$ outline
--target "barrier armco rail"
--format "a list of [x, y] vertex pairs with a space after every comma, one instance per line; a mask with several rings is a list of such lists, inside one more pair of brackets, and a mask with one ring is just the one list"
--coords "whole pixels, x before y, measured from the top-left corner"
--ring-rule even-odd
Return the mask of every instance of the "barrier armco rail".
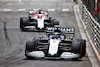
[[92, 40], [95, 46], [99, 53], [100, 55], [100, 24], [96, 21], [95, 20], [88, 10], [87, 9], [85, 5], [83, 4], [81, 0], [77, 0], [77, 2], [79, 5], [80, 12], [82, 19], [84, 22], [86, 26], [86, 30], [87, 29]]

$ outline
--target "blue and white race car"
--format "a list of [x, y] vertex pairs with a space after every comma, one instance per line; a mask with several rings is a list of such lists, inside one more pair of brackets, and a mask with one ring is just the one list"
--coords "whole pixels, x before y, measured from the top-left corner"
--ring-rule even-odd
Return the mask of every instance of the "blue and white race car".
[[48, 11], [36, 10], [32, 10], [34, 11], [29, 11], [28, 16], [29, 17], [21, 17], [20, 20], [20, 29], [23, 31], [42, 31], [46, 30], [46, 27], [53, 27], [55, 25], [59, 25], [59, 21], [56, 21], [58, 20], [51, 18], [53, 17], [48, 17]]
[[75, 29], [73, 28], [57, 27], [48, 27], [46, 31], [47, 36], [48, 36], [47, 38], [43, 37], [37, 37], [32, 40], [26, 42], [25, 54], [26, 58], [30, 59], [33, 58], [33, 59], [36, 58], [41, 58], [56, 59], [68, 59], [79, 60], [83, 59], [81, 58], [84, 57], [86, 52], [86, 41], [83, 39], [77, 39], [73, 40], [74, 36]]

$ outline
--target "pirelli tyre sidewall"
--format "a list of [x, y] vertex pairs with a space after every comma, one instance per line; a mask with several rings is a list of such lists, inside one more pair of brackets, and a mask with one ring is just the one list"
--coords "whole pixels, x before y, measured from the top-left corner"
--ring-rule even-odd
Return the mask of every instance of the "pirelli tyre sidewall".
[[[35, 40], [29, 41], [26, 42], [26, 47], [25, 47], [25, 56], [29, 59], [31, 58], [30, 56], [27, 56], [27, 52], [31, 52], [36, 50], [36, 44], [37, 44]], [[33, 57], [32, 58], [33, 58]]]
[[20, 27], [22, 30], [27, 23], [28, 25], [29, 19], [28, 21], [28, 17], [21, 17], [20, 20]]
[[76, 42], [72, 42], [71, 48], [71, 52], [76, 54], [80, 54], [80, 57], [78, 58], [73, 58], [73, 60], [76, 59], [74, 60], [79, 60], [79, 58], [82, 58], [82, 46], [80, 42], [74, 41]]
[[76, 40], [82, 43], [82, 56], [84, 57], [86, 53], [86, 41], [83, 39], [78, 39]]

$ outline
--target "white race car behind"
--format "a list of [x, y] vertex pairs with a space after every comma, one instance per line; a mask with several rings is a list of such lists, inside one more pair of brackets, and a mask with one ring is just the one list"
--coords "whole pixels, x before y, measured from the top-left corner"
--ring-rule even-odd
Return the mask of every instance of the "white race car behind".
[[29, 11], [28, 16], [29, 17], [21, 17], [20, 20], [20, 29], [23, 31], [42, 31], [46, 30], [46, 27], [53, 27], [55, 25], [59, 25], [59, 21], [56, 21], [58, 20], [51, 18], [53, 17], [48, 17], [48, 11], [36, 10], [32, 10], [34, 11]]

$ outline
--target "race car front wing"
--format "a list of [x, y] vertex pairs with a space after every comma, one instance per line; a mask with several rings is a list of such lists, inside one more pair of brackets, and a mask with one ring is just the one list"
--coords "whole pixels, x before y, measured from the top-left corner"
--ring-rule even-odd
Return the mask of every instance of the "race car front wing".
[[80, 54], [76, 54], [69, 52], [64, 52], [59, 56], [61, 57], [54, 57], [56, 56], [52, 57], [54, 56], [50, 57], [52, 56], [48, 57], [50, 56], [46, 57], [43, 51], [34, 51], [32, 52], [26, 52], [26, 55], [30, 57], [36, 58], [40, 58], [51, 59], [68, 59], [79, 58], [80, 56]]

